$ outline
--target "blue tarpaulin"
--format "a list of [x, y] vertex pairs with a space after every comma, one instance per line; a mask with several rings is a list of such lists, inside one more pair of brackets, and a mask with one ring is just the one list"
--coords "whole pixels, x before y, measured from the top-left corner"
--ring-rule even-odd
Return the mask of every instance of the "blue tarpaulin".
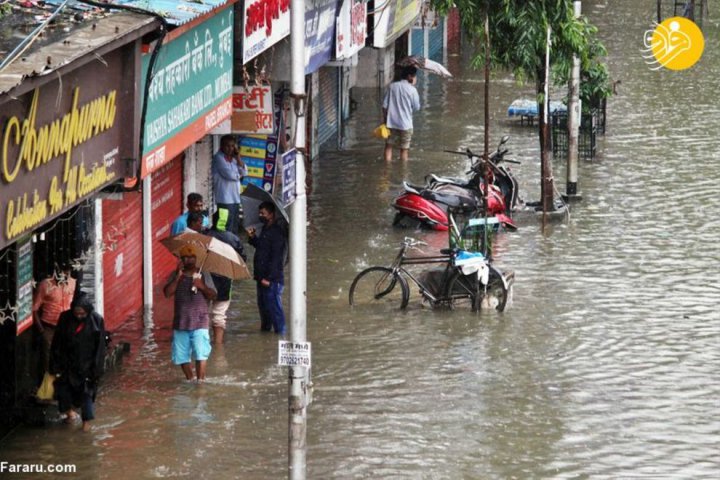
[[[113, 0], [113, 4], [131, 6], [151, 11], [162, 15], [170, 25], [175, 26], [182, 25], [202, 15], [226, 4], [232, 3], [231, 0], [201, 0], [203, 2], [183, 0]], [[82, 10], [91, 10], [95, 8], [89, 5], [78, 2], [70, 2], [71, 8]], [[46, 3], [52, 5], [58, 5], [63, 2], [59, 0], [47, 0]]]

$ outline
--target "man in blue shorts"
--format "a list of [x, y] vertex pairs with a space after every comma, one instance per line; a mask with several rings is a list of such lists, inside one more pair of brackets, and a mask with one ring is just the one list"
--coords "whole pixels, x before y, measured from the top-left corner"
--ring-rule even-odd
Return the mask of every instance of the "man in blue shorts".
[[180, 259], [177, 270], [173, 274], [164, 288], [164, 293], [167, 298], [175, 296], [173, 326], [172, 357], [173, 364], [180, 365], [187, 380], [193, 380], [193, 372], [191, 362], [194, 357], [196, 364], [196, 376], [198, 383], [204, 381], [206, 373], [206, 364], [211, 351], [209, 332], [209, 313], [208, 302], [214, 300], [217, 294], [211, 275], [206, 272], [200, 272], [196, 264], [196, 253], [193, 247], [185, 244], [179, 251]]

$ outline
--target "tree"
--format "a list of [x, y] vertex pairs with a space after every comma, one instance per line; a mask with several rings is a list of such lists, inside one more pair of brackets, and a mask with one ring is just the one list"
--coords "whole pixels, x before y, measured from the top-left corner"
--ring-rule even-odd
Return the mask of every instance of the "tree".
[[[544, 98], [546, 32], [549, 25], [552, 31], [552, 44], [550, 56], [551, 70], [555, 79], [568, 78], [573, 54], [577, 54], [581, 61], [581, 76], [598, 83], [585, 87], [583, 91], [591, 95], [595, 94], [607, 96], [609, 92], [607, 70], [600, 60], [605, 54], [605, 49], [595, 36], [597, 29], [584, 18], [574, 19], [573, 0], [431, 0], [434, 9], [444, 15], [454, 6], [458, 8], [463, 28], [476, 41], [482, 41], [485, 17], [489, 17], [490, 35], [490, 62], [493, 67], [511, 71], [519, 82], [534, 81], [538, 100], [540, 148], [543, 153], [541, 164], [542, 177], [541, 186], [541, 200], [547, 209], [552, 209], [554, 186], [546, 141], [543, 133], [546, 129], [547, 123], [542, 105]], [[473, 60], [473, 67], [484, 65], [485, 57], [482, 48]]]

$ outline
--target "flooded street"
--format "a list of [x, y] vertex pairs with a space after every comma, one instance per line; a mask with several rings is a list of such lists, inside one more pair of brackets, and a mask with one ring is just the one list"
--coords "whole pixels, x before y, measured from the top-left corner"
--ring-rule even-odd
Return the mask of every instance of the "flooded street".
[[[608, 104], [608, 133], [599, 139], [597, 158], [580, 162], [578, 187], [585, 200], [573, 206], [570, 218], [541, 232], [539, 221], [523, 217], [518, 232], [499, 234], [495, 247], [496, 264], [515, 273], [514, 302], [506, 312], [433, 311], [423, 306], [415, 290], [408, 310], [356, 315], [348, 306], [348, 288], [356, 273], [370, 265], [389, 265], [406, 235], [428, 242], [417, 255], [446, 247], [447, 233], [393, 229], [390, 203], [404, 179], [420, 184], [427, 173], [462, 175], [468, 160], [441, 152], [445, 149], [483, 148], [482, 73], [469, 70], [466, 58], [450, 57], [447, 64], [456, 79], [421, 78], [418, 87], [424, 108], [415, 118], [414, 146], [408, 164], [383, 162], [381, 144], [369, 135], [380, 119], [378, 92], [355, 89], [358, 106], [350, 124], [347, 150], [323, 154], [313, 167], [313, 190], [309, 199], [308, 266], [308, 338], [313, 344], [314, 403], [308, 409], [308, 478], [526, 479], [531, 478], [717, 478], [720, 473], [720, 219], [720, 101], [720, 48], [708, 40], [702, 62], [688, 72], [651, 71], [641, 58], [642, 36], [654, 20], [654, 2], [583, 1], [584, 11], [597, 26], [608, 49], [611, 76], [622, 82]], [[276, 479], [287, 475], [287, 369], [277, 364], [277, 337], [260, 333], [253, 283], [237, 285], [224, 347], [212, 352], [206, 385], [185, 384], [179, 368], [170, 365], [171, 328], [167, 311], [121, 335], [133, 344], [122, 369], [107, 376], [98, 399], [95, 431], [87, 436], [62, 426], [17, 429], [1, 446], [2, 459], [13, 463], [76, 463], [79, 478], [125, 478]], [[499, 73], [492, 82], [491, 149], [506, 134], [523, 197], [538, 200], [540, 171], [537, 130], [507, 118], [507, 106], [516, 98], [532, 96], [533, 85], [521, 86]], [[565, 161], [554, 160], [556, 188], [565, 192]], [[718, 39], [718, 26], [706, 21], [705, 39]]]

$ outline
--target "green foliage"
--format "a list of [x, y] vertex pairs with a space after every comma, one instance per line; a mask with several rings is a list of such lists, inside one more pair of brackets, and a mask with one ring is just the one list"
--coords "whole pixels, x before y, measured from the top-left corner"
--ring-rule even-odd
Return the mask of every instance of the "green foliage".
[[1, 18], [8, 14], [12, 11], [12, 6], [7, 2], [0, 4], [0, 18]]
[[539, 94], [544, 76], [544, 64], [546, 29], [549, 24], [552, 30], [551, 65], [554, 80], [558, 82], [567, 83], [574, 53], [581, 59], [581, 75], [582, 79], [581, 98], [588, 104], [608, 96], [611, 92], [607, 67], [602, 61], [607, 52], [596, 36], [598, 30], [583, 17], [575, 19], [572, 0], [431, 0], [434, 9], [444, 15], [454, 6], [458, 8], [463, 28], [474, 40], [479, 53], [472, 60], [472, 67], [479, 68], [485, 64], [485, 54], [483, 48], [485, 14], [488, 13], [491, 49], [490, 62], [492, 67], [511, 71], [519, 83], [534, 80]]

